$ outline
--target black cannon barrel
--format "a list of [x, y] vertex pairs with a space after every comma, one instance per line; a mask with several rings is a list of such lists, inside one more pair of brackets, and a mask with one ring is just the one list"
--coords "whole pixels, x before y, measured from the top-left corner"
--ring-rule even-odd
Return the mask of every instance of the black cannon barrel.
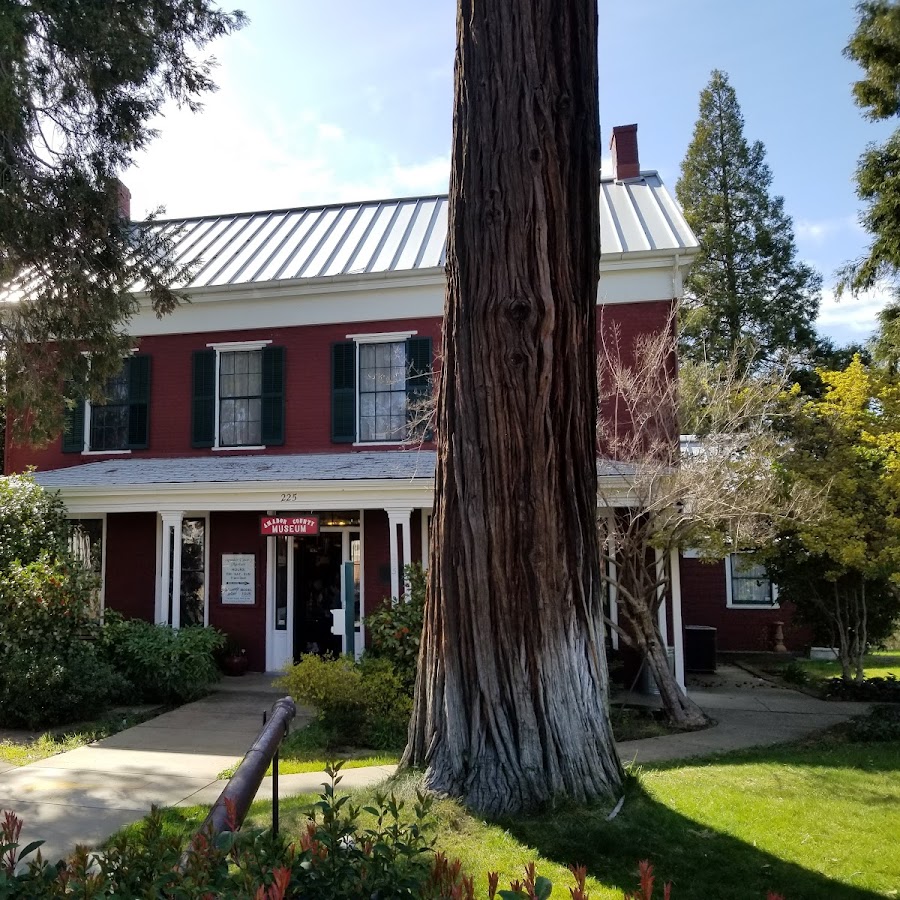
[[197, 835], [204, 834], [212, 839], [227, 828], [228, 811], [226, 801], [234, 802], [235, 818], [235, 828], [240, 828], [268, 767], [274, 757], [291, 721], [296, 716], [296, 706], [292, 698], [285, 697], [276, 701], [268, 718], [253, 744], [247, 752], [235, 773], [231, 778], [216, 801], [182, 858], [179, 868], [183, 868], [191, 851], [195, 845]]

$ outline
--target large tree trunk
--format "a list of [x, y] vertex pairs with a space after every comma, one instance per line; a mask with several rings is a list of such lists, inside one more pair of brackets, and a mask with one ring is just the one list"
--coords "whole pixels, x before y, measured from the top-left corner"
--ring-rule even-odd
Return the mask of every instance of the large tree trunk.
[[444, 350], [439, 392], [437, 485], [428, 599], [406, 764], [425, 767], [427, 787], [460, 798], [480, 812], [494, 815], [532, 807], [561, 795], [580, 800], [618, 795], [623, 779], [608, 720], [606, 670], [596, 527], [596, 296], [599, 258], [597, 44], [596, 0], [509, 0], [492, 3], [459, 0]]

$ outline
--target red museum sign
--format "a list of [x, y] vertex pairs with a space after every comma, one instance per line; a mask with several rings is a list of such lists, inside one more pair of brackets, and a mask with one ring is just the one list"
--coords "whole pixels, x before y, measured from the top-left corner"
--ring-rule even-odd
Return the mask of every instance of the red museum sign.
[[282, 536], [319, 535], [319, 516], [261, 516], [260, 521], [260, 536]]

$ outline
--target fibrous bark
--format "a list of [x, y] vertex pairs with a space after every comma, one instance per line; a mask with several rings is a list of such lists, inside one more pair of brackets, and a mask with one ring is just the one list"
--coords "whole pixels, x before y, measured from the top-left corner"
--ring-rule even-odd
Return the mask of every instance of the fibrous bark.
[[532, 807], [562, 795], [580, 800], [618, 794], [623, 776], [608, 722], [606, 669], [596, 526], [596, 296], [599, 258], [598, 178], [597, 22], [595, 0], [509, 0], [492, 3], [459, 0], [445, 325], [437, 425], [439, 451], [428, 599], [406, 764], [425, 767], [428, 787], [459, 798], [486, 815]]

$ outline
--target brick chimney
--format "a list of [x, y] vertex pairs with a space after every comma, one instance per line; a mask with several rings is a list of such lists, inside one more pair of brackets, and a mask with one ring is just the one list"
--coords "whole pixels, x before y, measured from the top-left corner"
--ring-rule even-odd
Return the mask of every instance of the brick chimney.
[[623, 181], [640, 177], [640, 169], [637, 138], [637, 124], [614, 126], [610, 145], [613, 168], [613, 173], [615, 181]]
[[117, 205], [119, 216], [126, 221], [131, 221], [131, 192], [123, 182], [115, 178], [115, 185], [117, 201]]

